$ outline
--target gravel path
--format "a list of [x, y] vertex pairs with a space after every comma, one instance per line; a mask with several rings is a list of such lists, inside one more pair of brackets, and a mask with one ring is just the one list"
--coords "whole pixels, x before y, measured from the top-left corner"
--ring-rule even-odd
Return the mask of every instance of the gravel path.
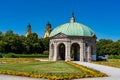
[[[88, 67], [105, 73], [110, 77], [95, 78], [91, 78], [79, 79], [80, 80], [120, 80], [120, 68], [116, 68], [102, 65], [96, 64], [86, 62], [72, 61], [75, 63]], [[76, 78], [76, 80], [77, 80], [77, 79]]]
[[45, 79], [40, 79], [36, 78], [24, 77], [18, 76], [6, 75], [0, 75], [0, 80], [47, 80]]

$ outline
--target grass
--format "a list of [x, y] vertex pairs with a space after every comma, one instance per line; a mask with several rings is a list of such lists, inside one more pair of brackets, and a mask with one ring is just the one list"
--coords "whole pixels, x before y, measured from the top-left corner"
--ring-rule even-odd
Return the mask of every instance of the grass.
[[36, 58], [0, 58], [0, 74], [9, 74], [13, 75], [26, 76], [30, 77], [45, 78], [54, 80], [59, 79], [59, 80], [61, 79], [65, 79], [63, 78], [68, 79], [78, 78], [93, 77], [100, 77], [107, 76], [107, 75], [98, 71], [97, 71], [90, 69], [87, 68], [79, 65], [73, 64], [75, 63], [60, 61], [52, 61], [54, 62], [47, 61], [41, 62], [35, 59], [38, 59]]
[[47, 54], [34, 54], [36, 53], [30, 54], [18, 54], [12, 53], [8, 53], [6, 54], [0, 54], [0, 58], [4, 57], [5, 58], [48, 58], [49, 55]]
[[108, 58], [111, 59], [120, 59], [120, 55], [109, 55]]
[[42, 72], [47, 73], [76, 73], [81, 72], [82, 74], [82, 71], [78, 69], [73, 67], [73, 66], [68, 65], [64, 62], [36, 62], [34, 63], [28, 63], [20, 64], [22, 63], [18, 64], [5, 64], [0, 66], [0, 70], [9, 70], [21, 72], [31, 72], [44, 73]]
[[102, 61], [94, 62], [92, 63], [99, 64], [108, 66], [120, 68], [120, 59], [110, 59], [106, 61]]
[[41, 72], [48, 73], [79, 73], [77, 72], [81, 73], [85, 73], [84, 72], [78, 69], [73, 66], [67, 64], [63, 61], [49, 62], [38, 62], [33, 59], [24, 59], [26, 58], [21, 59], [17, 58], [19, 59], [10, 58], [12, 59], [0, 59], [3, 64], [0, 64], [0, 70], [10, 70], [14, 71], [27, 72], [32, 72], [43, 73]]

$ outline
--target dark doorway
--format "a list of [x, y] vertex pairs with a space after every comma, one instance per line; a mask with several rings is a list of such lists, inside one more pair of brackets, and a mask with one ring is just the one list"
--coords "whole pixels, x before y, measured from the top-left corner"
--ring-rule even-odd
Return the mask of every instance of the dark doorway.
[[75, 61], [79, 61], [80, 59], [80, 48], [79, 44], [75, 43], [74, 42], [71, 46], [71, 59]]
[[58, 49], [59, 52], [58, 57], [59, 60], [65, 60], [65, 46], [62, 42], [58, 47], [59, 51]]

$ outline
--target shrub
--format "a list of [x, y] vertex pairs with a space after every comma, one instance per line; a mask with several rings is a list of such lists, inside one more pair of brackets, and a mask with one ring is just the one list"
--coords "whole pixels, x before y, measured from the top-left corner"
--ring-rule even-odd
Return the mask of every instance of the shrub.
[[111, 59], [120, 59], [120, 55], [109, 55], [108, 58]]
[[5, 54], [4, 57], [7, 58], [18, 58], [18, 56], [16, 54], [12, 53], [7, 53], [9, 54]]
[[50, 51], [44, 51], [43, 54], [47, 54], [48, 56], [49, 52]]
[[6, 54], [2, 54], [4, 55], [0, 56], [1, 59], [1, 57], [10, 58], [48, 58], [48, 54], [34, 54], [36, 53], [32, 54], [17, 54], [13, 53], [10, 53]]
[[42, 54], [19, 54], [19, 57], [22, 58], [48, 58], [48, 55]]
[[0, 58], [2, 58], [2, 54], [0, 54]]

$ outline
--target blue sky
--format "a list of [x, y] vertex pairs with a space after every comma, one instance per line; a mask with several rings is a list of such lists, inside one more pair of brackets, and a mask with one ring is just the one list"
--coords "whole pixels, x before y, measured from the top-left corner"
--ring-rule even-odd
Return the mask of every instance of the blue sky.
[[39, 37], [43, 37], [46, 25], [46, 24], [48, 21], [52, 24], [52, 28], [54, 28], [62, 24], [69, 22], [70, 20], [71, 14], [73, 10], [75, 14], [76, 22], [78, 22], [84, 24], [90, 27], [96, 34], [98, 39], [103, 38], [116, 40], [120, 39], [120, 0], [0, 0], [0, 31], [4, 32], [4, 33], [8, 30], [13, 30], [15, 34], [16, 33], [21, 35], [25, 35], [26, 31], [26, 26], [27, 28], [28, 23], [30, 23], [32, 27], [32, 32], [38, 33]]

